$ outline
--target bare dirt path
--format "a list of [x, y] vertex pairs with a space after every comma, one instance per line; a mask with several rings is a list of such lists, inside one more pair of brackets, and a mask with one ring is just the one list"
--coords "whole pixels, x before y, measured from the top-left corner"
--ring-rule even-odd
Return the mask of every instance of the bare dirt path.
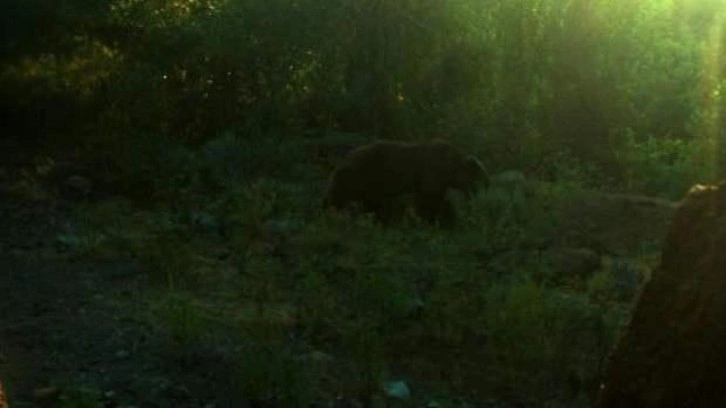
[[[141, 284], [139, 268], [130, 260], [81, 260], [69, 258], [55, 242], [67, 223], [73, 222], [69, 213], [50, 201], [36, 202], [20, 199], [5, 191], [0, 191], [0, 324], [0, 377], [13, 407], [29, 406], [34, 400], [45, 399], [44, 403], [54, 406], [53, 399], [68, 398], [101, 400], [111, 406], [123, 405], [124, 400], [147, 406], [162, 406], [171, 403], [163, 393], [165, 380], [159, 390], [148, 390], [149, 379], [158, 374], [159, 363], [155, 357], [160, 346], [152, 334], [153, 329], [135, 316], [142, 305], [136, 298]], [[88, 385], [88, 395], [84, 395], [82, 385]]]

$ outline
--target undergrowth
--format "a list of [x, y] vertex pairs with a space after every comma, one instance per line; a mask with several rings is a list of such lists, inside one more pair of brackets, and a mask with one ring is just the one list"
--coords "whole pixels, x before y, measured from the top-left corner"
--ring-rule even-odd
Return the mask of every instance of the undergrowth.
[[[453, 229], [441, 229], [411, 217], [385, 227], [370, 217], [320, 212], [318, 198], [325, 180], [300, 179], [310, 185], [309, 189], [280, 177], [231, 181], [205, 202], [193, 188], [186, 193], [186, 203], [198, 203], [193, 210], [206, 215], [208, 226], [189, 217], [188, 208], [160, 203], [156, 210], [111, 216], [102, 206], [88, 216], [98, 225], [104, 225], [110, 247], [132, 253], [144, 267], [150, 284], [169, 294], [152, 298], [154, 321], [163, 329], [177, 354], [188, 348], [198, 353], [198, 344], [220, 336], [245, 344], [245, 351], [229, 352], [238, 369], [227, 372], [237, 398], [246, 398], [249, 404], [266, 402], [304, 405], [317, 399], [343, 397], [372, 402], [381, 396], [383, 384], [402, 376], [433, 395], [507, 404], [538, 401], [553, 406], [584, 406], [597, 388], [604, 360], [626, 318], [632, 296], [642, 282], [608, 264], [581, 285], [558, 287], [538, 278], [547, 274], [547, 265], [535, 260], [504, 272], [491, 270], [490, 261], [503, 251], [542, 247], [556, 231], [562, 206], [576, 190], [576, 183], [540, 183], [531, 181], [486, 189], [471, 200], [456, 200], [461, 222]], [[305, 359], [312, 354], [318, 356], [312, 363]]]

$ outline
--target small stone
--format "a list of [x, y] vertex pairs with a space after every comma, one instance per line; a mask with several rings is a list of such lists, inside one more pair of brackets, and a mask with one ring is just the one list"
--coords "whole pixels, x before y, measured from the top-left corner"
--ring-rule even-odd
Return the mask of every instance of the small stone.
[[392, 398], [401, 399], [409, 399], [411, 395], [410, 389], [404, 381], [393, 381], [385, 384], [384, 391], [387, 396]]
[[56, 238], [56, 245], [59, 251], [70, 251], [79, 249], [83, 244], [81, 239], [77, 236], [73, 234], [59, 234]]

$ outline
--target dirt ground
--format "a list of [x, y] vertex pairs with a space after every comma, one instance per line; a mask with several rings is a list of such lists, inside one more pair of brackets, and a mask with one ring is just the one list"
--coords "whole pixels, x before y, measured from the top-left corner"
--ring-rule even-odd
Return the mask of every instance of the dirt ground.
[[[102, 402], [104, 406], [185, 407], [208, 405], [202, 392], [191, 392], [184, 378], [187, 370], [176, 362], [167, 361], [163, 335], [143, 318], [145, 305], [141, 292], [147, 285], [135, 261], [120, 259], [87, 260], [75, 259], [64, 251], [56, 238], [74, 221], [68, 207], [48, 200], [30, 201], [16, 197], [5, 189], [0, 189], [0, 275], [0, 377], [12, 407], [40, 406], [83, 406], [84, 401]], [[212, 395], [214, 387], [202, 387]]]

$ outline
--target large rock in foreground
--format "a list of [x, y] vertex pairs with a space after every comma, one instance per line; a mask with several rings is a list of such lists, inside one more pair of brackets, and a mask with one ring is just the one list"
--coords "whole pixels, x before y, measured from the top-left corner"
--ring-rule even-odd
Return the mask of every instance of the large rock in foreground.
[[627, 330], [611, 358], [597, 407], [711, 407], [726, 406], [726, 183], [718, 186], [695, 186], [678, 206], [663, 249], [661, 263], [644, 289]]

